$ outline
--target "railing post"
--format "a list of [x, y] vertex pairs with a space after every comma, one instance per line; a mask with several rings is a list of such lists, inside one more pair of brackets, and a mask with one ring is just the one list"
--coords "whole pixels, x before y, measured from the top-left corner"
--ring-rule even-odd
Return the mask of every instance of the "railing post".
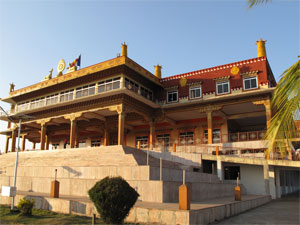
[[216, 146], [216, 156], [220, 155], [219, 154], [219, 146]]
[[162, 158], [160, 156], [160, 181], [162, 181]]
[[176, 152], [176, 143], [173, 143], [173, 152]]

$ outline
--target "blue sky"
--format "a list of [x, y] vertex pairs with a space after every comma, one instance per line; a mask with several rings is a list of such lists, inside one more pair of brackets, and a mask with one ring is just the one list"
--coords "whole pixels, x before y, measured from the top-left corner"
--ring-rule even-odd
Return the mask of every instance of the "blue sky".
[[[29, 1], [0, 0], [0, 98], [8, 97], [9, 83], [14, 82], [17, 89], [39, 82], [48, 74], [52, 67], [55, 75], [58, 62], [62, 57], [67, 62], [72, 62], [80, 53], [82, 57], [82, 68], [115, 57], [121, 50], [121, 43], [125, 41], [128, 45], [128, 56], [149, 71], [154, 72], [153, 66], [158, 63], [163, 66], [163, 77], [182, 73], [256, 57], [256, 41], [260, 38], [266, 39], [267, 57], [277, 81], [281, 73], [295, 62], [299, 54], [299, 10], [299, 1], [295, 0], [285, 1], [278, 1], [274, 0], [269, 4], [247, 9], [247, 0], [167, 1], [69, 1], [65, 0]], [[0, 137], [0, 149], [4, 148], [4, 137]], [[6, 123], [0, 122], [0, 130], [6, 130]], [[8, 109], [9, 105], [5, 103], [0, 103], [2, 107]]]

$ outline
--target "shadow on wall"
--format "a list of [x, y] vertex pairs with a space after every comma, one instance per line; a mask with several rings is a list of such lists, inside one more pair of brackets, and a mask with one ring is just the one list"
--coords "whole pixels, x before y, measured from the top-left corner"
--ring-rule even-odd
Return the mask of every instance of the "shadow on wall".
[[34, 199], [35, 202], [34, 207], [35, 208], [40, 209], [47, 210], [64, 213], [68, 213], [70, 214], [75, 213], [82, 214], [86, 214], [87, 212], [86, 208], [87, 208], [85, 203], [77, 202], [79, 201], [70, 200], [66, 200], [69, 204], [69, 206], [64, 204], [60, 204], [62, 203], [53, 198], [50, 198], [49, 201], [45, 198], [40, 196], [25, 196], [26, 199]]
[[62, 168], [73, 174], [74, 174], [75, 177], [77, 177], [81, 175], [82, 173], [75, 170], [67, 166], [62, 166]]

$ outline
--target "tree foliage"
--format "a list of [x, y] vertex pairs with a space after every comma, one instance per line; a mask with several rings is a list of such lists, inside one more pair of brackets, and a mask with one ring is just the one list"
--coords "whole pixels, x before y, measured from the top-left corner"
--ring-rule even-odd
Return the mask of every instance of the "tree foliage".
[[257, 5], [260, 4], [266, 3], [270, 1], [271, 0], [248, 0], [248, 2], [249, 8], [253, 8], [252, 7]]
[[300, 96], [299, 92], [300, 88], [300, 59], [297, 62], [285, 71], [281, 76], [281, 78], [273, 94], [271, 102], [272, 111], [276, 113], [272, 118], [271, 122], [266, 134], [266, 138], [269, 142], [268, 149], [268, 154], [273, 148], [278, 148], [283, 155], [286, 151], [286, 146], [291, 144], [291, 139], [296, 137], [297, 127], [296, 129], [295, 120], [300, 120]]
[[98, 182], [90, 189], [88, 193], [91, 200], [94, 204], [98, 212], [103, 220], [108, 224], [122, 224], [122, 223], [135, 203], [139, 195], [123, 178], [119, 177], [106, 177]]
[[22, 215], [30, 216], [32, 215], [32, 211], [34, 204], [34, 199], [26, 199], [25, 197], [21, 199], [16, 207], [20, 209]]
[[[269, 141], [267, 152], [268, 155], [275, 148], [279, 149], [282, 155], [285, 155], [287, 152], [288, 146], [290, 146], [293, 138], [296, 137], [297, 130], [295, 120], [300, 120], [300, 96], [299, 92], [300, 88], [300, 59], [296, 63], [286, 70], [284, 71], [278, 84], [273, 94], [271, 102], [271, 106], [272, 110], [275, 114], [273, 116], [269, 127], [265, 136], [265, 139]], [[250, 8], [256, 5], [270, 2], [270, 0], [248, 0], [249, 8]]]

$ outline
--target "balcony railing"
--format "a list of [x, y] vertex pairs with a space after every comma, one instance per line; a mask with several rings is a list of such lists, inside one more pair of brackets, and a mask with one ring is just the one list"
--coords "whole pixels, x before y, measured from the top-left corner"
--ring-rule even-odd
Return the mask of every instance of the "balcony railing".
[[234, 133], [230, 133], [229, 136], [228, 142], [239, 142], [248, 141], [263, 140], [263, 138], [265, 134], [265, 130], [262, 130], [258, 131], [242, 132]]

